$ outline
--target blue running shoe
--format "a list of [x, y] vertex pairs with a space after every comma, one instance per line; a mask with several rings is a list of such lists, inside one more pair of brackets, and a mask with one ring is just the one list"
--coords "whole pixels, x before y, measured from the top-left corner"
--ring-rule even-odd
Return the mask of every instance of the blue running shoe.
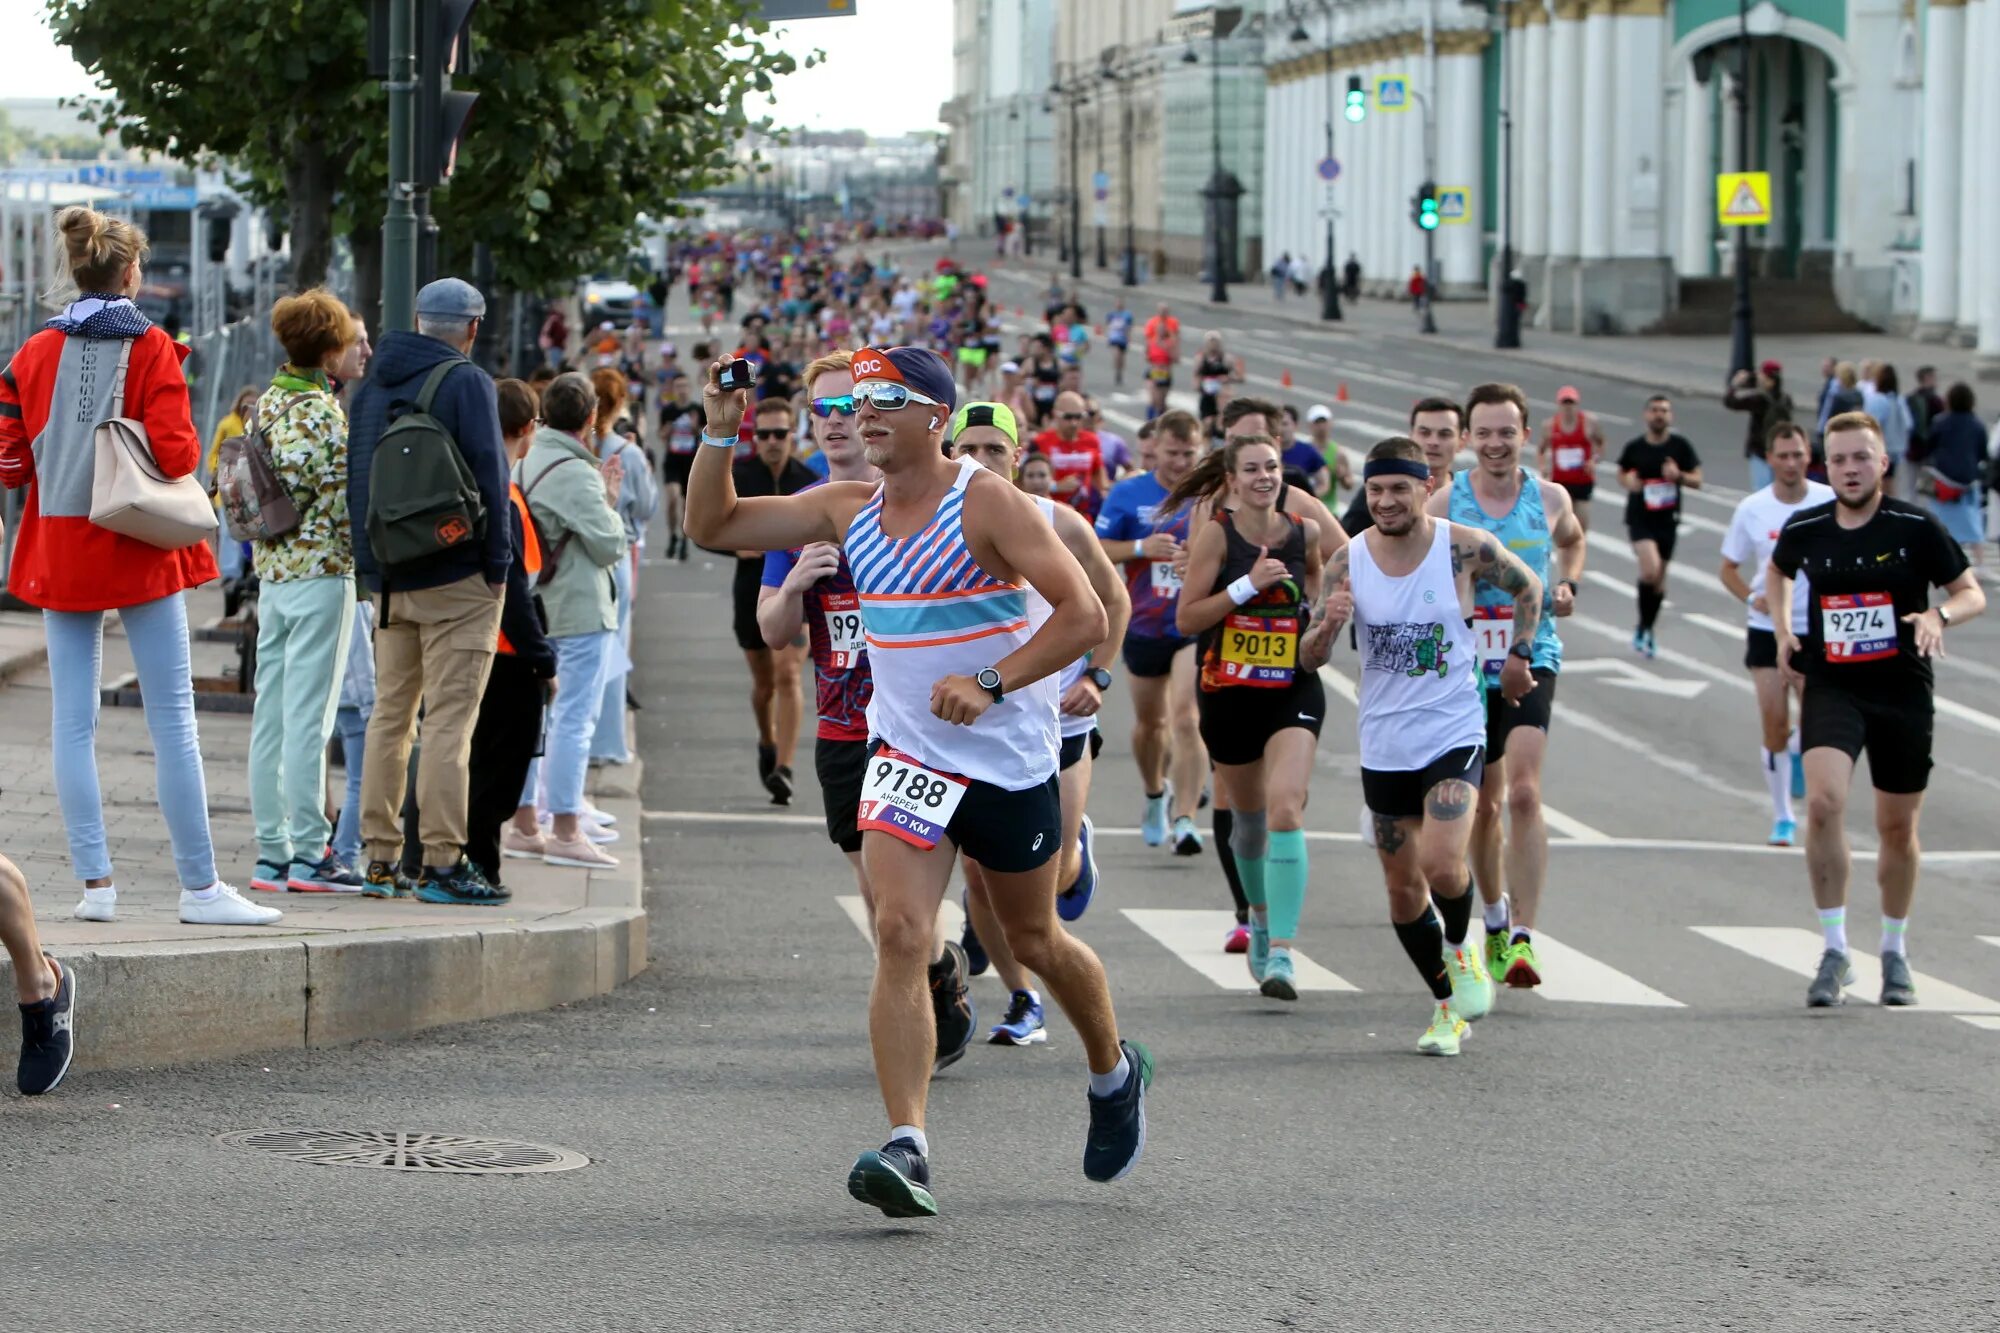
[[1098, 867], [1094, 854], [1094, 825], [1087, 813], [1082, 819], [1078, 837], [1081, 859], [1077, 880], [1060, 893], [1056, 904], [1059, 916], [1063, 921], [1072, 922], [1080, 919], [1089, 905], [1098, 882]]
[[1804, 799], [1807, 793], [1805, 773], [1801, 753], [1792, 753], [1790, 757], [1791, 771], [1791, 794], [1794, 800]]
[[1637, 655], [1645, 656], [1646, 648], [1646, 631], [1642, 628], [1635, 628], [1632, 638], [1632, 650]]
[[1289, 949], [1281, 949], [1271, 953], [1261, 977], [1260, 992], [1267, 997], [1287, 1001], [1296, 1001], [1298, 997], [1296, 986], [1293, 961]]
[[1043, 1006], [1032, 991], [1014, 991], [1004, 1020], [990, 1030], [989, 1044], [1008, 1046], [1021, 1046], [1047, 1043]]
[[1657, 639], [1654, 629], [1645, 630], [1643, 654], [1649, 661], [1657, 656]]
[[1795, 820], [1782, 819], [1775, 821], [1769, 839], [1769, 845], [1787, 847], [1795, 846], [1797, 842], [1797, 826]]
[[1261, 984], [1270, 958], [1270, 937], [1267, 921], [1261, 924], [1253, 914], [1249, 926], [1249, 945], [1246, 960], [1252, 978]]
[[937, 1215], [936, 1201], [928, 1188], [930, 1177], [927, 1160], [913, 1139], [905, 1137], [891, 1141], [879, 1150], [865, 1152], [856, 1160], [848, 1178], [848, 1191], [855, 1199], [880, 1209], [884, 1215], [894, 1218], [925, 1217]]
[[1135, 1167], [1143, 1151], [1146, 1135], [1144, 1099], [1153, 1074], [1153, 1060], [1145, 1045], [1125, 1040], [1120, 1044], [1130, 1068], [1125, 1087], [1106, 1097], [1089, 1094], [1090, 1124], [1084, 1156], [1084, 1173], [1092, 1181], [1107, 1182], [1123, 1179]]
[[249, 881], [249, 888], [263, 892], [286, 892], [291, 863], [281, 863], [258, 860]]
[[1162, 846], [1167, 841], [1169, 825], [1169, 812], [1173, 791], [1172, 783], [1167, 781], [1160, 795], [1147, 797], [1141, 823], [1142, 837], [1147, 846]]
[[1187, 816], [1180, 816], [1174, 821], [1172, 835], [1176, 855], [1187, 857], [1199, 856], [1203, 849], [1203, 839], [1192, 818]]

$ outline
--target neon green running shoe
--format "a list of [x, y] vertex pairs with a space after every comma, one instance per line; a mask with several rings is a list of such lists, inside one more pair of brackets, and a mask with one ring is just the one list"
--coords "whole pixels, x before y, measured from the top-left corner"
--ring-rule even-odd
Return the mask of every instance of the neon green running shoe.
[[1430, 1026], [1417, 1043], [1419, 1053], [1440, 1056], [1457, 1056], [1461, 1049], [1461, 1042], [1470, 1036], [1469, 1024], [1455, 1012], [1450, 1001], [1439, 1001], [1436, 1006]]
[[1542, 982], [1538, 960], [1531, 937], [1517, 937], [1503, 949], [1502, 963], [1490, 966], [1491, 977], [1513, 988], [1534, 988]]
[[1447, 945], [1444, 957], [1453, 992], [1451, 1004], [1458, 1016], [1469, 1022], [1479, 1019], [1492, 1010], [1494, 988], [1491, 978], [1481, 963], [1478, 951], [1463, 945], [1455, 947]]
[[1486, 932], [1484, 950], [1484, 966], [1490, 978], [1498, 979], [1505, 974], [1505, 958], [1509, 945], [1509, 932], [1504, 929], [1498, 932]]

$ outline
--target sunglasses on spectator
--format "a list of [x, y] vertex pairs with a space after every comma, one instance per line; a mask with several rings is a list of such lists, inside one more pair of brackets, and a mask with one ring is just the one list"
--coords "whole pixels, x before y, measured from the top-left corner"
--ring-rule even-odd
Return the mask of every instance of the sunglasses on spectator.
[[901, 384], [883, 381], [875, 381], [856, 386], [853, 395], [857, 402], [867, 402], [879, 411], [898, 411], [912, 402], [932, 406], [943, 406], [939, 401], [914, 391]]
[[1065, 412], [1056, 414], [1058, 420], [1071, 421], [1078, 421], [1086, 419], [1086, 413]]
[[810, 402], [811, 411], [817, 416], [823, 419], [831, 418], [835, 413], [845, 416], [850, 416], [857, 410], [855, 397], [852, 393], [844, 395], [814, 398]]
[[789, 428], [777, 428], [775, 429], [758, 429], [754, 431], [754, 437], [759, 440], [780, 440], [788, 438], [791, 432]]

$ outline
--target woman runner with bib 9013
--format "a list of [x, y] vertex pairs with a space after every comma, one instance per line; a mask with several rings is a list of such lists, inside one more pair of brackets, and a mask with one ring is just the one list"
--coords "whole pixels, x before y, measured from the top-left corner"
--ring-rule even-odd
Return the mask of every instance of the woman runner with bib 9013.
[[1198, 705], [1202, 737], [1213, 762], [1216, 782], [1234, 814], [1230, 839], [1250, 912], [1249, 970], [1265, 996], [1289, 1001], [1297, 999], [1292, 952], [1308, 882], [1308, 861], [1301, 823], [1325, 701], [1319, 677], [1301, 664], [1301, 641], [1314, 623], [1322, 591], [1318, 523], [1277, 509], [1284, 482], [1279, 449], [1270, 435], [1240, 435], [1189, 474], [1162, 504], [1169, 511], [1227, 488], [1228, 505], [1196, 535], [1176, 616], [1181, 633], [1200, 635]]

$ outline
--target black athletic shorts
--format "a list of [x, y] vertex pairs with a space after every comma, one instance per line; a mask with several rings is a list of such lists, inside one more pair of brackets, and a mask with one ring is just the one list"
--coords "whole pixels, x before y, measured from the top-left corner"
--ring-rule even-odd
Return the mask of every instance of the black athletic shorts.
[[1448, 751], [1419, 770], [1407, 771], [1361, 770], [1364, 801], [1368, 810], [1375, 814], [1397, 819], [1418, 818], [1424, 814], [1425, 799], [1432, 788], [1455, 778], [1466, 781], [1476, 790], [1483, 780], [1484, 750], [1479, 746], [1467, 746]]
[[685, 489], [689, 478], [694, 458], [694, 454], [678, 454], [670, 451], [666, 454], [663, 464], [663, 478], [668, 485], [680, 485]]
[[1574, 482], [1565, 481], [1558, 483], [1570, 496], [1575, 504], [1582, 505], [1588, 502], [1594, 493], [1594, 481]]
[[[1052, 773], [1044, 782], [1015, 792], [973, 779], [944, 832], [966, 857], [997, 873], [1023, 873], [1040, 867], [1061, 849], [1061, 818], [1058, 777]], [[883, 742], [869, 742], [871, 756]]]
[[1673, 558], [1677, 537], [1677, 523], [1671, 521], [1663, 522], [1654, 521], [1641, 523], [1627, 523], [1628, 535], [1632, 542], [1650, 540], [1657, 543], [1662, 560], [1670, 562]]
[[1198, 409], [1196, 414], [1199, 419], [1204, 421], [1219, 414], [1220, 409], [1219, 395], [1203, 393], [1198, 395]]
[[757, 622], [757, 607], [761, 585], [761, 560], [751, 561], [739, 559], [733, 577], [732, 593], [733, 603], [733, 629], [739, 648], [748, 651], [767, 650], [768, 646]]
[[1865, 751], [1873, 788], [1890, 795], [1925, 792], [1932, 764], [1933, 700], [1929, 690], [1914, 690], [1892, 701], [1877, 700], [1810, 676], [1804, 688], [1800, 727], [1801, 751], [1822, 747], [1838, 749], [1856, 761]]
[[1122, 657], [1129, 675], [1141, 678], [1156, 678], [1170, 675], [1175, 655], [1185, 649], [1192, 648], [1198, 641], [1192, 638], [1174, 638], [1145, 636], [1128, 633], [1123, 640]]
[[861, 836], [857, 826], [858, 804], [871, 745], [868, 740], [842, 740], [818, 738], [814, 746], [815, 769], [822, 791], [828, 837], [845, 852], [858, 852], [861, 847]]
[[1066, 771], [1082, 760], [1087, 744], [1090, 757], [1094, 760], [1101, 751], [1103, 743], [1101, 732], [1094, 727], [1089, 731], [1062, 738], [1060, 745], [1058, 772]]
[[1498, 683], [1488, 683], [1486, 691], [1487, 721], [1485, 755], [1486, 763], [1496, 763], [1504, 757], [1508, 734], [1518, 727], [1531, 727], [1547, 732], [1550, 727], [1557, 677], [1554, 671], [1544, 668], [1533, 668], [1532, 673], [1537, 685], [1517, 706], [1508, 705]]
[[1752, 669], [1777, 667], [1777, 642], [1774, 630], [1747, 628], [1744, 666]]
[[1215, 691], [1197, 690], [1200, 735], [1213, 763], [1236, 765], [1252, 763], [1262, 757], [1269, 738], [1287, 728], [1303, 728], [1318, 738], [1326, 711], [1324, 688], [1316, 672], [1299, 670], [1288, 689], [1230, 686]]

